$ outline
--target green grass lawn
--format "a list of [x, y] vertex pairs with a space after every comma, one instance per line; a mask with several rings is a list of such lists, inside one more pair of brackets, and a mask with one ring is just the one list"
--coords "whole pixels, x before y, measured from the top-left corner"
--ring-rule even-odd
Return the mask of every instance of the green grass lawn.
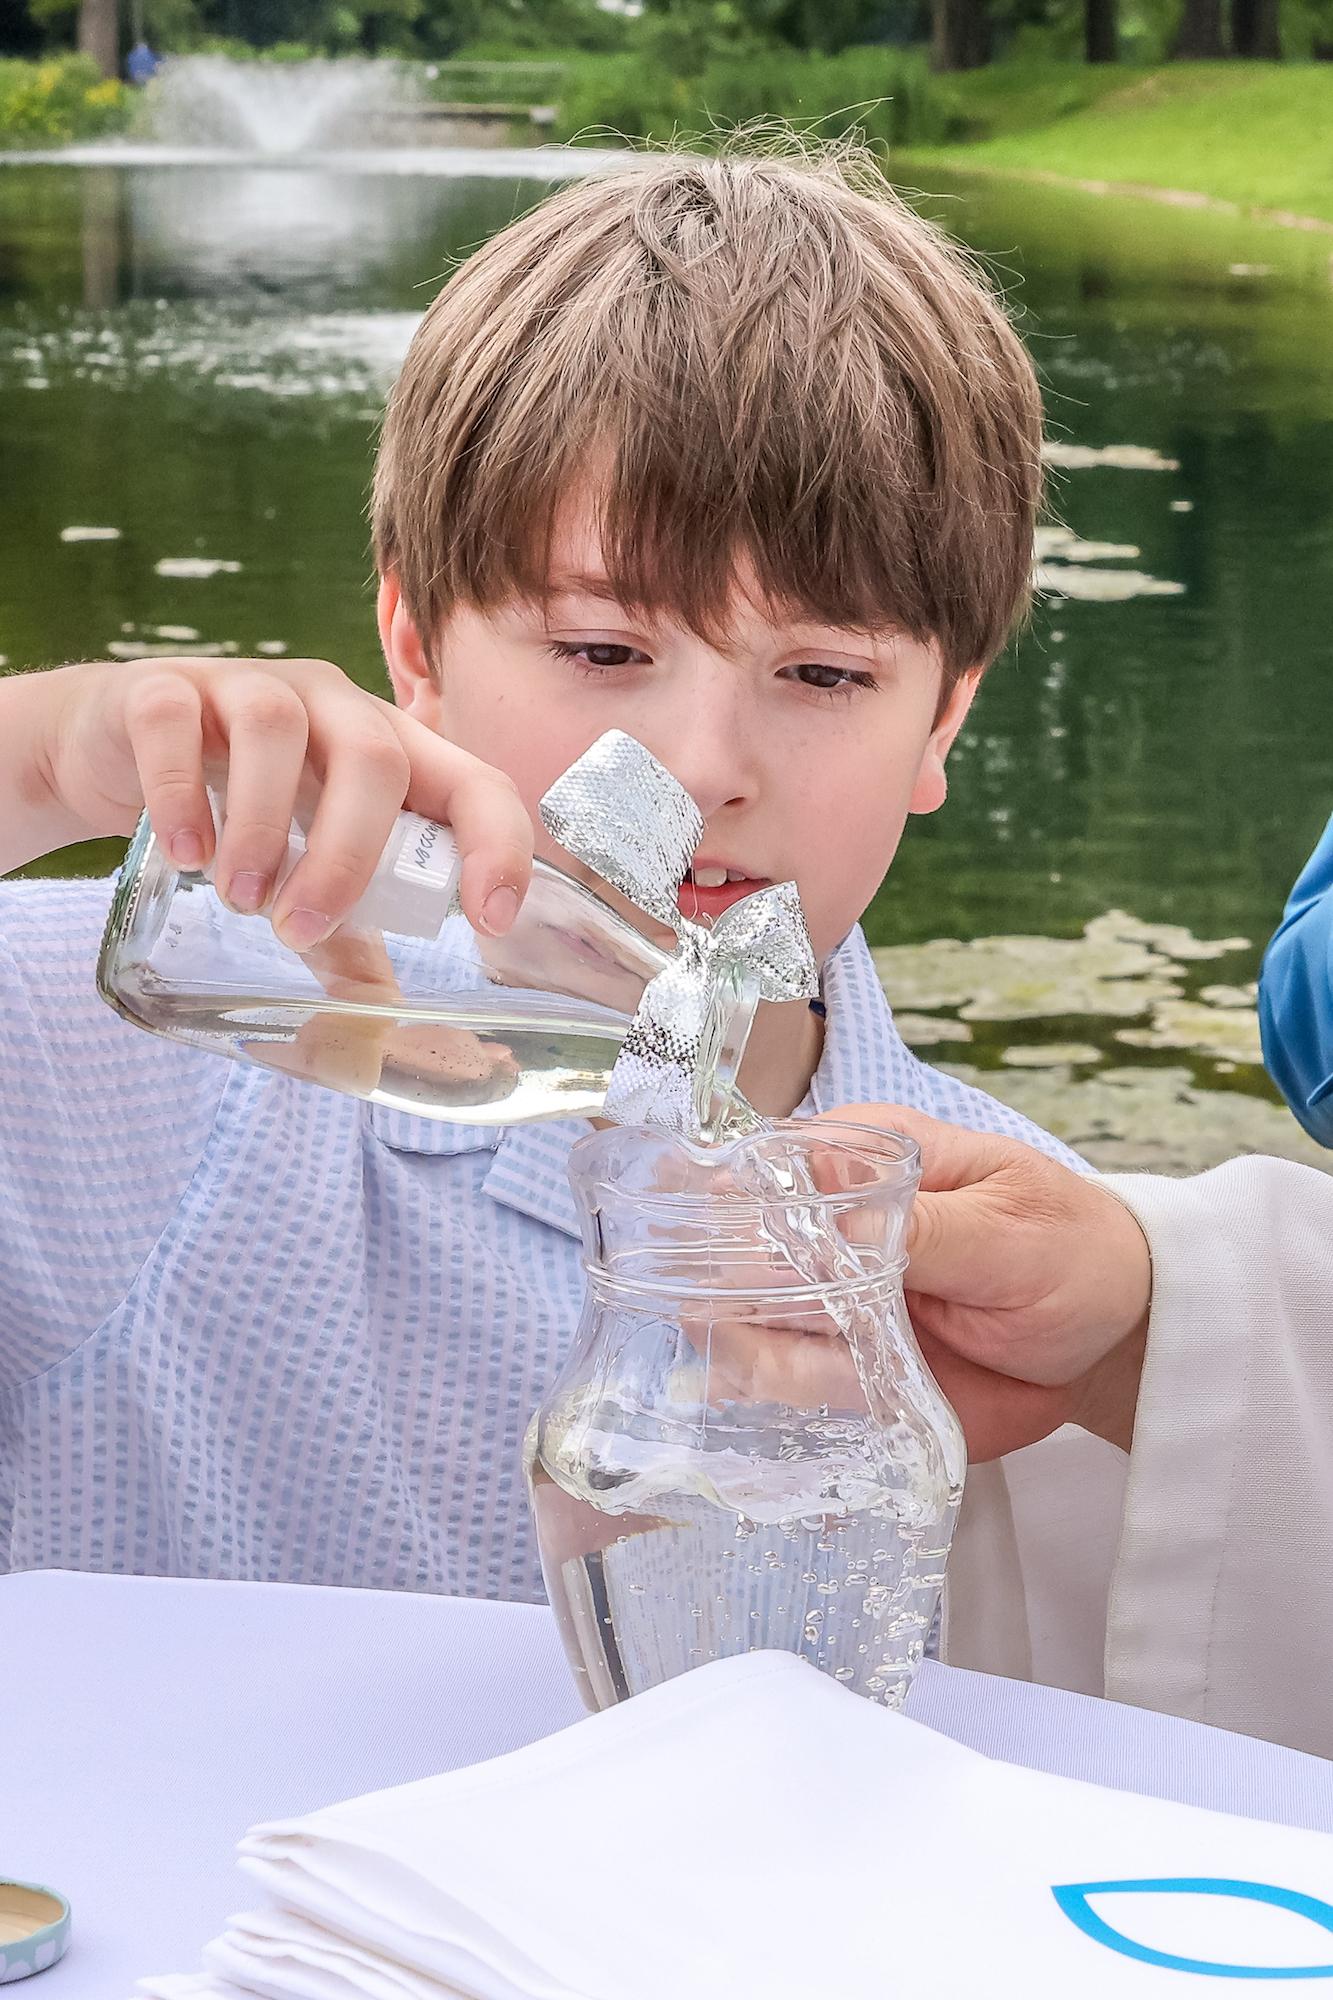
[[1242, 205], [1272, 208], [1333, 221], [1333, 64], [1178, 64], [1156, 69], [1002, 66], [947, 80], [959, 118], [977, 137], [921, 155], [959, 165], [1045, 172], [1075, 179], [1100, 179], [1196, 192]]
[[[830, 59], [774, 49], [739, 62], [714, 61], [699, 78], [669, 77], [642, 54], [537, 53], [518, 63], [495, 60], [444, 65], [437, 88], [444, 94], [541, 98], [561, 105], [560, 135], [601, 128], [660, 137], [763, 114], [796, 120], [823, 119], [830, 133], [859, 116], [874, 137], [887, 139], [896, 159], [1130, 183], [1194, 192], [1249, 207], [1278, 209], [1333, 221], [1333, 63], [1246, 63], [1170, 64], [1147, 68], [1030, 60], [1001, 63], [962, 75], [931, 77], [922, 52], [860, 47]], [[839, 118], [838, 107], [861, 107], [859, 113]]]

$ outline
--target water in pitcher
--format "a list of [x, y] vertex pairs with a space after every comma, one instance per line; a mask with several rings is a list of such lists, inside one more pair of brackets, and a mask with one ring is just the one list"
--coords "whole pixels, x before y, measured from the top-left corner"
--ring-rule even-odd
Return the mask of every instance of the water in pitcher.
[[[705, 1476], [682, 1492], [679, 1459], [586, 1498], [556, 1482], [536, 1454], [536, 1427], [528, 1434], [528, 1472], [546, 1585], [585, 1703], [596, 1710], [713, 1659], [767, 1646], [796, 1653], [853, 1690], [889, 1706], [899, 1706], [922, 1655], [938, 1599], [958, 1502], [958, 1491], [936, 1496], [936, 1512], [925, 1515], [863, 1471], [861, 1426], [846, 1419], [784, 1412], [767, 1430], [766, 1447], [779, 1453], [736, 1505], [738, 1461], [720, 1471], [723, 1490]], [[851, 1471], [837, 1505], [827, 1505], [830, 1469], [840, 1462]], [[825, 1477], [812, 1483], [809, 1470], [818, 1463]]]
[[850, 1689], [891, 1708], [900, 1705], [927, 1646], [965, 1476], [962, 1433], [915, 1345], [902, 1291], [908, 1211], [919, 1168], [915, 1146], [895, 1134], [827, 1121], [791, 1120], [709, 1148], [648, 1128], [611, 1128], [581, 1141], [571, 1156], [571, 1179], [580, 1204], [589, 1287], [577, 1341], [529, 1430], [524, 1453], [546, 1584], [584, 1700], [598, 1709], [708, 1661], [766, 1647], [794, 1652]]

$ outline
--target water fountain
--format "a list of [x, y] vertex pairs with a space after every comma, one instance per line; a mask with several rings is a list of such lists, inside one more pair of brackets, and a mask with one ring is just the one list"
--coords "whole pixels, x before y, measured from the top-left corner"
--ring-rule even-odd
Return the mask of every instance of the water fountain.
[[539, 145], [555, 115], [549, 108], [521, 105], [440, 103], [428, 96], [420, 72], [408, 62], [353, 57], [276, 63], [200, 55], [169, 58], [141, 98], [135, 136], [53, 149], [0, 152], [0, 167], [45, 164], [139, 168], [198, 167], [307, 168], [327, 174], [559, 180], [591, 172], [625, 155], [605, 150]]
[[220, 56], [190, 56], [166, 62], [144, 105], [149, 137], [163, 145], [230, 149], [252, 155], [292, 155], [392, 141], [392, 128], [397, 115], [409, 127], [422, 96], [411, 67], [405, 64], [350, 58], [289, 63], [236, 62]]

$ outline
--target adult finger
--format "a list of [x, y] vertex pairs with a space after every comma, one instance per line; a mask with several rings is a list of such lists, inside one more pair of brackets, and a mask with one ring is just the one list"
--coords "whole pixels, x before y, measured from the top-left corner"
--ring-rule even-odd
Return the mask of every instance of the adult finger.
[[860, 1104], [845, 1105], [820, 1116], [830, 1120], [898, 1133], [916, 1143], [921, 1155], [921, 1188], [928, 1190], [966, 1187], [983, 1180], [1024, 1149], [1013, 1141], [940, 1120], [901, 1104]]
[[918, 1338], [926, 1363], [963, 1427], [969, 1463], [983, 1463], [1041, 1440], [1071, 1419], [1073, 1394], [1066, 1386], [1036, 1384], [995, 1372], [971, 1360], [917, 1328]]
[[778, 1405], [800, 1410], [830, 1409], [841, 1412], [865, 1412], [865, 1396], [848, 1343], [828, 1319], [801, 1324], [768, 1316], [696, 1318], [683, 1326], [686, 1336], [707, 1363], [709, 1398]]

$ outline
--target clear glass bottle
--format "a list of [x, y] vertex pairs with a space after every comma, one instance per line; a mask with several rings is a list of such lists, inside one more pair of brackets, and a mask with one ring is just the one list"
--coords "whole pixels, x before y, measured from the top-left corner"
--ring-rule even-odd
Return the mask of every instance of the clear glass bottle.
[[[227, 908], [205, 874], [178, 871], [158, 845], [145, 815], [133, 837], [113, 900], [97, 966], [99, 993], [126, 1019], [154, 1033], [428, 1117], [484, 1124], [595, 1114], [645, 985], [672, 963], [671, 954], [650, 941], [596, 894], [548, 863], [538, 862], [515, 924], [502, 939], [476, 934], [455, 907], [458, 855], [447, 827], [404, 812], [365, 895], [327, 942], [300, 956], [283, 945], [265, 915], [242, 916]], [[702, 1087], [719, 1106], [728, 1103], [756, 1001], [746, 980], [721, 981], [705, 1033]], [[279, 885], [304, 851], [303, 832], [295, 825]]]
[[595, 1710], [715, 1658], [766, 1647], [796, 1652], [856, 1691], [891, 1707], [902, 1702], [935, 1618], [966, 1465], [961, 1428], [921, 1357], [902, 1299], [906, 1221], [920, 1172], [916, 1146], [895, 1133], [832, 1122], [787, 1121], [722, 1148], [699, 1148], [648, 1127], [611, 1128], [579, 1142], [571, 1157], [571, 1177], [580, 1204], [589, 1284], [576, 1346], [528, 1431], [524, 1455], [548, 1593], [585, 1700]]

